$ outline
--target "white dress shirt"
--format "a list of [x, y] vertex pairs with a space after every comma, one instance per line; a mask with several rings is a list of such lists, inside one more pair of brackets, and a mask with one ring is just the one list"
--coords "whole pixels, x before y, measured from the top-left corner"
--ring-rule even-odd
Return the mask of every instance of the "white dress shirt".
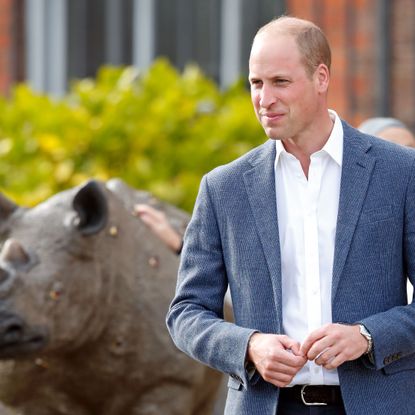
[[[335, 112], [330, 110], [330, 116], [334, 122], [334, 126], [327, 142], [321, 150], [312, 154], [307, 180], [298, 159], [286, 151], [281, 141], [276, 141], [275, 177], [282, 272], [282, 294], [283, 330], [288, 336], [302, 343], [311, 332], [332, 321], [331, 302], [331, 291], [335, 238], [339, 199], [343, 148], [343, 130], [341, 121]], [[337, 370], [329, 371], [309, 361], [294, 378], [292, 384], [339, 384]]]

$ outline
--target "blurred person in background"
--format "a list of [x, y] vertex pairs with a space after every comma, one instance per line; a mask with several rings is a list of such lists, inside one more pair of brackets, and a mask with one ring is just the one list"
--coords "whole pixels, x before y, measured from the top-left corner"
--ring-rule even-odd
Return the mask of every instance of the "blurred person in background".
[[364, 133], [382, 138], [389, 141], [402, 145], [415, 148], [415, 137], [409, 128], [402, 122], [396, 118], [384, 117], [373, 117], [375, 118], [370, 118], [362, 122], [358, 127], [359, 130]]

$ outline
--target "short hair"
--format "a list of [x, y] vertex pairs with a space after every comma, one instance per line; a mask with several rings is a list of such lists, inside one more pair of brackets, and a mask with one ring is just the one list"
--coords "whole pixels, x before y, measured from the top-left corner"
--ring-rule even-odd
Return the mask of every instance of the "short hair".
[[317, 68], [321, 63], [325, 64], [330, 72], [331, 62], [331, 50], [327, 39], [323, 31], [316, 25], [310, 21], [294, 17], [286, 16], [280, 16], [261, 27], [257, 32], [255, 38], [261, 33], [273, 31], [293, 36], [302, 57], [302, 61], [309, 76], [312, 76]]

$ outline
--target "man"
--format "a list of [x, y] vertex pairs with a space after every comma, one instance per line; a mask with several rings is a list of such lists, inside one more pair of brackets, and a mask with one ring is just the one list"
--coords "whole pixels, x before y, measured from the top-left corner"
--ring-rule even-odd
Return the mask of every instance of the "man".
[[[254, 38], [249, 64], [252, 101], [257, 116], [270, 140], [232, 163], [215, 169], [203, 178], [192, 218], [186, 232], [176, 293], [167, 317], [169, 330], [177, 346], [194, 358], [230, 375], [225, 415], [280, 415], [307, 414], [388, 415], [415, 414], [415, 305], [406, 305], [406, 279], [415, 277], [415, 156], [410, 150], [358, 132], [326, 108], [330, 75], [330, 49], [323, 32], [311, 22], [284, 16], [261, 28]], [[223, 299], [229, 284], [233, 303], [235, 324], [222, 320]]]

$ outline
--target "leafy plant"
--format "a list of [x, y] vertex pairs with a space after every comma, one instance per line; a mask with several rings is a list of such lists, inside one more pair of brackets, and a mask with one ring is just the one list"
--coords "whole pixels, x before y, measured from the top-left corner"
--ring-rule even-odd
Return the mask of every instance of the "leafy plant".
[[134, 68], [102, 67], [95, 80], [86, 79], [75, 82], [66, 96], [58, 100], [34, 92], [25, 84], [15, 87], [11, 100], [0, 99], [0, 186], [7, 195], [20, 204], [33, 205], [59, 191], [77, 185], [91, 177], [105, 180], [112, 177], [120, 177], [132, 186], [152, 192], [155, 196], [191, 211], [202, 175], [216, 166], [228, 162], [264, 141], [264, 133], [255, 118], [248, 93], [241, 82], [225, 91], [220, 91], [215, 83], [205, 77], [197, 67], [189, 66], [180, 74], [166, 60], [160, 59], [146, 72], [140, 73]]

